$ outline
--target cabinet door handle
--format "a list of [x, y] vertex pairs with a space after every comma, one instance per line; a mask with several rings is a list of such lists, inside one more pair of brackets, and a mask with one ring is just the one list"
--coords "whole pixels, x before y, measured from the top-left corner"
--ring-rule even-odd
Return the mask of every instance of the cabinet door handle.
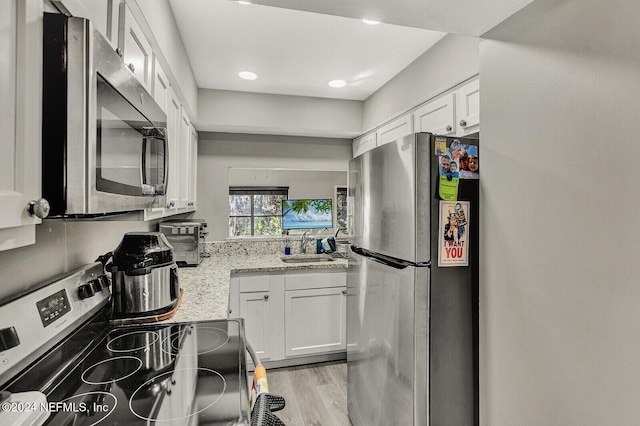
[[347, 294], [347, 290], [345, 288], [343, 291], [342, 289], [342, 294], [346, 294], [345, 295]]
[[460, 120], [459, 124], [461, 125], [459, 126], [465, 127], [467, 124], [465, 120], [463, 119], [464, 120]]
[[264, 300], [268, 300], [269, 296], [270, 295], [266, 294], [263, 296]]
[[130, 70], [131, 72], [135, 73], [135, 67], [133, 63], [129, 63], [127, 66]]
[[50, 205], [48, 201], [43, 198], [36, 200], [30, 200], [27, 207], [27, 211], [30, 216], [36, 216], [39, 218], [43, 219], [47, 217], [50, 211]]
[[452, 131], [452, 127], [451, 125], [447, 125], [446, 127], [446, 131], [448, 132]]

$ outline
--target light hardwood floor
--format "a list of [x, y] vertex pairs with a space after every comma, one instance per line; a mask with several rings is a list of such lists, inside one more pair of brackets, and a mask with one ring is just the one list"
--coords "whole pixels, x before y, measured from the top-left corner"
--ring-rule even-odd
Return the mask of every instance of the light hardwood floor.
[[342, 361], [267, 370], [267, 379], [270, 393], [283, 396], [286, 402], [285, 409], [274, 413], [288, 426], [351, 426], [347, 411], [347, 369], [346, 362]]

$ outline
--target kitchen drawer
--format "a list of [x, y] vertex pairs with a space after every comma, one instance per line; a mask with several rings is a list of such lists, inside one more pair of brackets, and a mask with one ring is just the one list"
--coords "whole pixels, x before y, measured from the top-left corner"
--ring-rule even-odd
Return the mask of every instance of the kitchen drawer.
[[292, 273], [288, 273], [284, 275], [285, 283], [285, 291], [290, 290], [300, 290], [316, 288], [346, 287], [346, 272], [341, 270], [333, 271], [326, 271], [320, 272]]

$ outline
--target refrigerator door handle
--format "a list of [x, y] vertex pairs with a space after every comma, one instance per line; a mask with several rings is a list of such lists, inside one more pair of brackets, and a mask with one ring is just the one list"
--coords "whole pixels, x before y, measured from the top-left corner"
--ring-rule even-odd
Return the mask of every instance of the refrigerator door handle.
[[369, 258], [374, 261], [396, 269], [403, 269], [407, 267], [431, 267], [431, 261], [421, 262], [411, 262], [404, 260], [388, 256], [373, 252], [363, 248], [351, 245], [353, 246], [350, 247], [352, 252], [365, 257]]

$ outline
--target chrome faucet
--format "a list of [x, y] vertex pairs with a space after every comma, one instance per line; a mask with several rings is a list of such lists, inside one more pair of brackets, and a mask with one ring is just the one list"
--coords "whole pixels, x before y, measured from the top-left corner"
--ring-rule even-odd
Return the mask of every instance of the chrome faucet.
[[300, 247], [300, 252], [304, 254], [306, 254], [306, 243], [314, 239], [312, 236], [307, 236], [307, 235], [309, 231], [305, 231], [302, 236]]

